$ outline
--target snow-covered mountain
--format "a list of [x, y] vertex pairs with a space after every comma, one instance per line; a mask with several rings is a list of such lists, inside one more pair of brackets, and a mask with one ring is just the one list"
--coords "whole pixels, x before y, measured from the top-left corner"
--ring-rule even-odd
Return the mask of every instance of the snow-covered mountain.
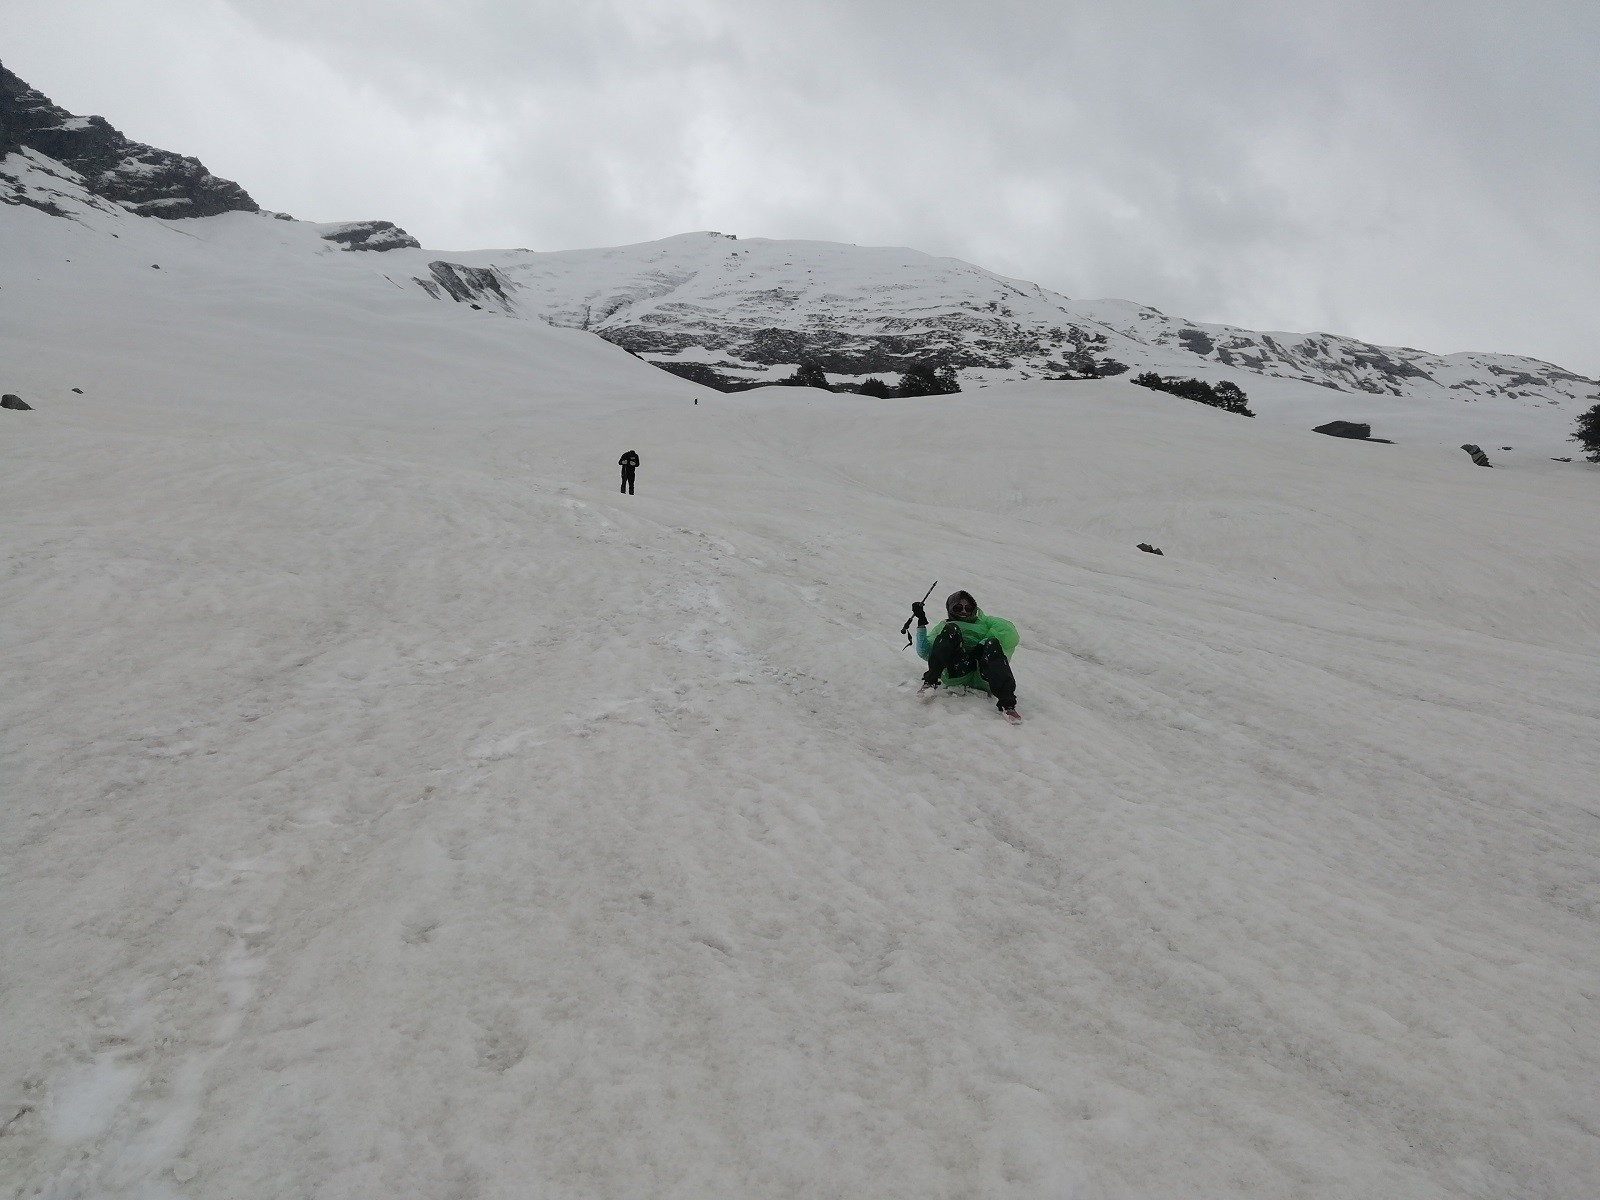
[[1600, 401], [1600, 383], [1538, 360], [1501, 354], [1432, 354], [1408, 348], [1383, 347], [1329, 334], [1259, 333], [1231, 326], [1189, 322], [1127, 301], [1076, 301], [1023, 280], [1006, 278], [967, 263], [906, 249], [734, 237], [700, 232], [634, 246], [537, 254], [522, 252], [494, 256], [516, 310], [538, 315], [552, 323], [591, 330], [651, 361], [713, 386], [777, 381], [805, 357], [847, 382], [897, 374], [920, 360], [952, 365], [968, 385], [1031, 378], [1077, 377], [1149, 370], [1252, 384], [1266, 377], [1351, 393], [1468, 403], [1489, 399], [1558, 407]]
[[1326, 334], [1264, 333], [1177, 318], [1121, 300], [1080, 301], [966, 263], [903, 249], [693, 233], [633, 246], [549, 252], [528, 249], [430, 252], [390, 221], [303, 224], [281, 213], [263, 213], [239, 185], [213, 177], [198, 161], [130, 142], [102, 119], [72, 116], [0, 66], [0, 201], [81, 222], [89, 212], [104, 230], [129, 214], [164, 217], [251, 214], [297, 227], [278, 238], [315, 259], [328, 249], [387, 252], [365, 265], [374, 288], [403, 287], [484, 312], [589, 331], [674, 374], [723, 390], [773, 382], [793, 374], [802, 359], [819, 363], [832, 383], [854, 387], [873, 375], [893, 384], [910, 365], [927, 362], [951, 366], [966, 388], [1036, 378], [1076, 378], [1148, 371], [1239, 384], [1260, 416], [1306, 428], [1339, 419], [1369, 424], [1375, 436], [1565, 458], [1576, 415], [1600, 401], [1600, 383], [1532, 358], [1486, 353], [1433, 354]]

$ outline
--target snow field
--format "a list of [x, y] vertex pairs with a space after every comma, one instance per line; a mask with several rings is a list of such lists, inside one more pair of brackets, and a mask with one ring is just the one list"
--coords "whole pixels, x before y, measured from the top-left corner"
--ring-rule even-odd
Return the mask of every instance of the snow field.
[[[333, 284], [312, 293], [284, 267], [276, 289], [171, 291], [104, 267], [96, 302], [68, 323], [75, 283], [13, 321], [28, 387], [89, 383], [6, 426], [0, 774], [7, 780], [0, 929], [0, 1179], [17, 1195], [235, 1196], [1584, 1197], [1600, 1165], [1596, 948], [1596, 508], [1590, 471], [1482, 470], [1443, 455], [1301, 435], [1109, 383], [1020, 386], [937, 400], [874, 402], [793, 391], [706, 395], [587, 338]], [[1021, 728], [1005, 727], [983, 696], [912, 700], [918, 666], [894, 631], [933, 578], [1018, 623]], [[616, 456], [640, 451], [639, 495], [616, 494]]]

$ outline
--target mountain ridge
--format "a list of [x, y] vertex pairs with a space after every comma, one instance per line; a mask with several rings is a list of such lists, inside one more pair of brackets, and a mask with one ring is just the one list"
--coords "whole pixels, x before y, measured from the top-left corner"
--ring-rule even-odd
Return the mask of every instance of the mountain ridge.
[[[143, 216], [204, 217], [231, 211], [259, 212], [260, 205], [238, 184], [213, 175], [199, 160], [131, 140], [100, 116], [77, 116], [58, 106], [0, 63], [0, 162], [17, 151], [32, 150], [76, 173], [91, 193]], [[43, 203], [25, 190], [0, 180], [0, 201], [39, 207]]]
[[1174, 317], [1147, 305], [1125, 300], [1080, 300], [955, 259], [906, 248], [755, 238], [704, 230], [633, 245], [560, 251], [488, 250], [439, 254], [387, 220], [313, 224], [263, 210], [239, 184], [213, 176], [198, 160], [130, 141], [101, 117], [74, 117], [0, 65], [0, 201], [70, 219], [90, 209], [164, 219], [248, 214], [308, 227], [338, 250], [380, 252], [385, 280], [416, 286], [436, 300], [474, 305], [487, 312], [591, 332], [665, 371], [726, 392], [783, 381], [805, 360], [817, 364], [841, 390], [853, 390], [873, 376], [890, 381], [920, 363], [950, 367], [966, 388], [1008, 381], [1102, 377], [1144, 371], [1234, 383], [1249, 392], [1264, 386], [1310, 387], [1328, 392], [1332, 417], [1357, 417], [1425, 401], [1460, 408], [1485, 402], [1514, 409], [1566, 409], [1539, 417], [1550, 429], [1600, 400], [1600, 382], [1528, 356], [1473, 352], [1439, 354], [1328, 333], [1265, 332]]
[[[963, 262], [902, 247], [863, 247], [816, 241], [747, 239], [708, 230], [630, 246], [538, 253], [520, 250], [491, 256], [515, 296], [514, 309], [549, 322], [592, 331], [657, 365], [723, 390], [776, 382], [806, 357], [849, 383], [928, 361], [950, 366], [970, 385], [1036, 378], [1085, 378], [1151, 369], [1247, 383], [1253, 377], [1283, 378], [1352, 394], [1400, 397], [1446, 393], [1466, 402], [1496, 396], [1538, 405], [1600, 400], [1600, 382], [1527, 356], [1472, 352], [1442, 355], [1407, 347], [1382, 346], [1337, 334], [1266, 332], [1172, 317], [1150, 306], [1119, 300], [1082, 301]], [[490, 261], [480, 252], [462, 259], [481, 267]]]

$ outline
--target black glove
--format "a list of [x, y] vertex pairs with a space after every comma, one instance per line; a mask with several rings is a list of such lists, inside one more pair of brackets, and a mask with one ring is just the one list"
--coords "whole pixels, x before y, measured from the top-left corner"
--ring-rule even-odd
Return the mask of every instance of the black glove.
[[914, 616], [919, 627], [926, 627], [928, 623], [926, 618], [925, 607], [922, 602], [914, 602], [911, 607]]

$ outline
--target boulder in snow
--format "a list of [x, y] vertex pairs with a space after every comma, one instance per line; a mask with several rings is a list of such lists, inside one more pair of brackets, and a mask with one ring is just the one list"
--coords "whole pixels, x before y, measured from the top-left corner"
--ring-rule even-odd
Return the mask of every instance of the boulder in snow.
[[1370, 439], [1371, 429], [1370, 424], [1337, 420], [1315, 427], [1312, 431], [1331, 436], [1354, 439]]

